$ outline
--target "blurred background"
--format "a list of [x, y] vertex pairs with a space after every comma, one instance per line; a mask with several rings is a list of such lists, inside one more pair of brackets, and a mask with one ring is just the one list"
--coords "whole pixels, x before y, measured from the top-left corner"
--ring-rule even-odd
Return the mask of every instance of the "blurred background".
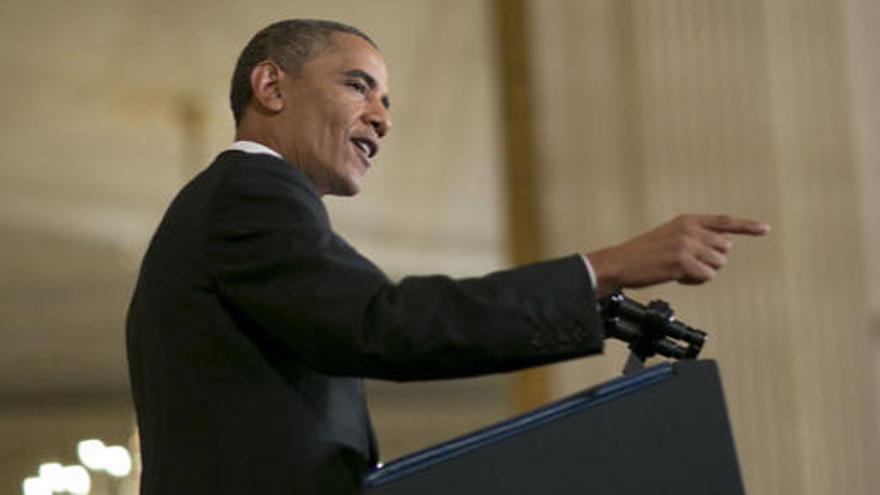
[[[873, 463], [878, 455], [878, 364], [880, 360], [880, 203], [880, 56], [880, 4], [872, 0], [408, 0], [108, 1], [0, 0], [0, 485], [0, 493], [23, 493], [24, 480], [81, 463], [89, 469], [68, 469], [69, 493], [84, 493], [83, 476], [90, 478], [90, 494], [133, 494], [137, 459], [124, 349], [124, 316], [144, 248], [175, 191], [232, 141], [233, 129], [227, 98], [232, 66], [251, 35], [270, 22], [289, 17], [327, 17], [359, 26], [377, 39], [390, 67], [394, 128], [359, 197], [328, 200], [336, 230], [395, 278], [416, 272], [474, 276], [509, 265], [612, 245], [683, 212], [720, 212], [769, 221], [774, 229], [767, 239], [737, 239], [728, 268], [704, 288], [669, 286], [629, 294], [644, 301], [660, 296], [673, 304], [680, 318], [712, 335], [703, 355], [720, 363], [743, 474], [749, 494], [880, 494]], [[520, 374], [421, 384], [368, 383], [373, 416], [386, 461], [619, 375], [626, 354], [624, 346], [609, 342], [606, 355]], [[121, 454], [103, 465], [88, 452]]]

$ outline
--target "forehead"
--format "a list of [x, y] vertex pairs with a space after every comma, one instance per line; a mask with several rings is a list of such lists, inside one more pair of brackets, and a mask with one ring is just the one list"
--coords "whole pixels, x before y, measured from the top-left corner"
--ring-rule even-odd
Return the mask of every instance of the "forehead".
[[314, 74], [319, 73], [326, 75], [340, 75], [353, 71], [363, 71], [370, 75], [378, 83], [378, 89], [386, 93], [388, 89], [388, 77], [387, 68], [383, 56], [373, 45], [359, 36], [353, 34], [341, 32], [332, 35], [330, 44], [307, 62], [303, 65], [303, 74], [310, 72]]

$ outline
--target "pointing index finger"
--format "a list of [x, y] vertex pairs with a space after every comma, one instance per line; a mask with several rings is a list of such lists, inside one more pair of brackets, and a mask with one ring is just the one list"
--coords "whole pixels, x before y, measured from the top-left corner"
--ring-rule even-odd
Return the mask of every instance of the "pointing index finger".
[[765, 222], [747, 219], [735, 218], [728, 215], [707, 215], [704, 220], [703, 225], [710, 230], [721, 233], [743, 234], [747, 235], [760, 236], [767, 234], [771, 227]]

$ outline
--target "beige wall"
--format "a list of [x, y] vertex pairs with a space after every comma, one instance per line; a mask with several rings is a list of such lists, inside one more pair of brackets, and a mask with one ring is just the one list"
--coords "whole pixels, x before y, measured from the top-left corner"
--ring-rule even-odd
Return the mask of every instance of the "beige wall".
[[[636, 293], [642, 299], [660, 296], [673, 302], [683, 320], [712, 332], [705, 354], [720, 361], [743, 470], [750, 493], [875, 493], [878, 489], [870, 460], [877, 456], [874, 361], [878, 340], [869, 327], [871, 281], [864, 245], [877, 234], [862, 195], [872, 193], [865, 180], [876, 180], [876, 139], [858, 129], [879, 114], [867, 85], [853, 96], [853, 69], [868, 61], [867, 23], [848, 29], [844, 3], [824, 1], [762, 1], [688, 0], [661, 2], [612, 0], [578, 1], [532, 1], [539, 102], [536, 114], [542, 132], [545, 210], [554, 252], [611, 243], [684, 211], [721, 212], [767, 220], [775, 227], [768, 239], [737, 239], [729, 267], [711, 285], [697, 289], [672, 286]], [[556, 372], [557, 393], [565, 393], [608, 375], [623, 359], [619, 345], [610, 360], [563, 365]], [[862, 3], [851, 6], [858, 11], [877, 11]]]
[[[870, 255], [880, 247], [876, 194], [880, 183], [878, 64], [874, 59], [880, 10], [871, 0], [669, 0], [532, 0], [526, 33], [531, 47], [545, 256], [610, 244], [683, 211], [721, 211], [769, 220], [775, 229], [767, 240], [739, 240], [729, 268], [713, 284], [699, 289], [671, 286], [635, 295], [669, 299], [684, 320], [712, 333], [705, 355], [719, 359], [749, 493], [877, 493], [869, 461], [877, 455], [876, 315], [880, 304], [880, 268]], [[0, 3], [0, 286], [0, 492], [15, 493], [20, 480], [41, 461], [73, 454], [73, 441], [90, 432], [121, 442], [130, 426], [122, 335], [124, 311], [142, 251], [167, 202], [181, 184], [229, 142], [233, 130], [226, 102], [230, 69], [246, 38], [269, 21], [294, 16], [330, 17], [352, 23], [374, 34], [390, 64], [394, 128], [361, 197], [328, 202], [338, 230], [395, 277], [408, 273], [478, 274], [504, 265], [503, 199], [497, 65], [493, 1], [346, 1], [196, 2], [85, 1], [73, 4], [45, 1]], [[387, 459], [509, 415], [505, 377], [417, 386], [370, 383], [371, 403]], [[608, 356], [553, 368], [551, 386], [556, 396], [617, 375], [626, 353], [622, 346], [609, 344]]]

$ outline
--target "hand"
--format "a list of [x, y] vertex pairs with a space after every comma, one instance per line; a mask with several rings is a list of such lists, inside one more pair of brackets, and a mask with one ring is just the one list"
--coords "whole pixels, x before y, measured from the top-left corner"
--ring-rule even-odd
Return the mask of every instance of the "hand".
[[649, 286], [670, 281], [677, 281], [684, 284], [700, 284], [712, 279], [726, 263], [732, 246], [730, 234], [761, 236], [770, 231], [766, 223], [750, 220], [734, 218], [726, 215], [682, 215], [667, 223], [618, 245], [599, 250], [586, 255], [594, 269], [597, 280], [597, 292], [600, 297], [608, 294], [618, 288], [635, 288]]

